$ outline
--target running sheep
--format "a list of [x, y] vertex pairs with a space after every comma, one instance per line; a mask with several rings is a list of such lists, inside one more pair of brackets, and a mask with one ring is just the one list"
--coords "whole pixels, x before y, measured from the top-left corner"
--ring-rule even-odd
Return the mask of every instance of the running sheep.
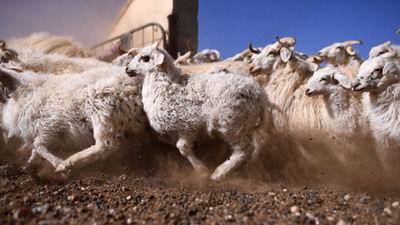
[[[141, 87], [141, 78], [132, 79], [126, 76], [124, 68], [109, 66], [88, 70], [81, 74], [60, 75], [35, 73], [31, 71], [17, 72], [7, 69], [0, 69], [0, 73], [2, 101], [5, 103], [2, 118], [2, 128], [12, 135], [21, 138], [28, 149], [32, 150], [32, 155], [28, 161], [28, 165], [35, 159], [38, 154], [50, 162], [57, 172], [65, 172], [107, 157], [118, 149], [120, 140], [126, 132], [130, 131], [134, 133], [140, 132], [147, 122], [143, 111], [140, 97]], [[52, 154], [53, 150], [59, 150], [63, 151], [73, 149], [84, 149], [64, 160]]]
[[126, 69], [127, 74], [131, 77], [144, 76], [142, 96], [144, 110], [153, 129], [161, 136], [167, 139], [178, 148], [182, 155], [188, 159], [198, 173], [205, 178], [210, 176], [208, 168], [197, 158], [193, 152], [194, 141], [200, 137], [209, 136], [219, 136], [230, 145], [233, 151], [232, 155], [212, 173], [211, 179], [218, 181], [224, 179], [228, 173], [245, 161], [252, 153], [259, 142], [257, 131], [262, 125], [266, 119], [264, 115], [267, 107], [263, 93], [259, 86], [252, 78], [225, 73], [209, 74], [181, 74], [180, 70], [175, 67], [173, 58], [165, 51], [154, 45], [145, 48], [134, 58]]

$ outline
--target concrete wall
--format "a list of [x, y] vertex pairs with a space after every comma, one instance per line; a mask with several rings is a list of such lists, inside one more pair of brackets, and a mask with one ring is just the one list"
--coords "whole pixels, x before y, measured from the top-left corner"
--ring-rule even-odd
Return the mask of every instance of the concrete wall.
[[[187, 40], [191, 40], [191, 46], [193, 50], [197, 50], [198, 40], [197, 42], [198, 30], [197, 14], [198, 12], [198, 0], [128, 0], [126, 4], [107, 34], [106, 40], [127, 32], [132, 29], [151, 22], [158, 22], [164, 29], [167, 36], [167, 43], [172, 44], [167, 47], [171, 55], [175, 58], [177, 52], [185, 53], [188, 51], [186, 45]], [[122, 46], [126, 48], [133, 47], [142, 47], [142, 40], [144, 36], [145, 45], [150, 45], [153, 37], [152, 30], [153, 29], [149, 28], [144, 30], [144, 33], [138, 32], [133, 35], [133, 43], [130, 43], [130, 46]], [[155, 38], [161, 38], [161, 33], [155, 28]]]

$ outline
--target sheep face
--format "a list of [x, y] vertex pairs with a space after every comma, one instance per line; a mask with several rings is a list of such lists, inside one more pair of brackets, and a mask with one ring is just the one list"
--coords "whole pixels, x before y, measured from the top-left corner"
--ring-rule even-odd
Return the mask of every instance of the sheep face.
[[352, 82], [353, 90], [357, 92], [380, 92], [385, 90], [389, 86], [394, 83], [400, 82], [400, 67], [398, 62], [395, 57], [395, 52], [388, 52], [378, 57], [370, 59], [364, 62], [361, 66], [358, 74], [355, 80]]
[[14, 50], [10, 49], [6, 49], [6, 45], [4, 41], [0, 40], [0, 63], [6, 63], [13, 59], [14, 58], [18, 56], [18, 53]]
[[279, 43], [274, 43], [276, 44], [269, 45], [265, 47], [261, 53], [257, 55], [253, 61], [250, 66], [250, 74], [254, 74], [253, 75], [261, 73], [262, 74], [271, 74], [275, 67], [276, 68], [278, 64], [282, 63], [286, 63], [289, 60], [293, 53], [293, 48], [280, 47]]
[[310, 97], [316, 95], [328, 95], [334, 93], [338, 85], [342, 85], [341, 86], [347, 89], [351, 89], [351, 80], [340, 72], [339, 70], [332, 68], [327, 67], [322, 69], [315, 72], [310, 80], [309, 80], [305, 94]]
[[348, 41], [341, 43], [336, 43], [330, 46], [324, 48], [317, 53], [317, 56], [321, 57], [325, 62], [332, 64], [342, 64], [346, 62], [350, 57], [356, 54], [356, 52], [351, 45], [354, 44], [362, 44], [361, 40], [357, 41]]
[[162, 49], [157, 48], [158, 44], [153, 44], [155, 45], [145, 47], [140, 51], [138, 55], [136, 55], [126, 68], [126, 72], [130, 77], [141, 76], [143, 77], [154, 69], [159, 68], [165, 63], [173, 64], [173, 58], [167, 53]]
[[113, 60], [112, 64], [122, 66], [127, 66], [134, 57], [139, 53], [140, 49], [138, 48], [132, 48], [127, 52], [119, 56], [114, 60]]
[[373, 47], [372, 48], [370, 51], [369, 55], [369, 59], [371, 59], [379, 56], [390, 51], [388, 50], [389, 46], [389, 43], [390, 45], [391, 41], [388, 41], [383, 44]]

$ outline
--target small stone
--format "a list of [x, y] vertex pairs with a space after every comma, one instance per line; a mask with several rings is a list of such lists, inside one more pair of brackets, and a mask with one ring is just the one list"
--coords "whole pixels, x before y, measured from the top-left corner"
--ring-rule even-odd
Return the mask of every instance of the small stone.
[[284, 194], [285, 193], [289, 191], [287, 189], [283, 189]]
[[392, 215], [392, 210], [391, 212], [390, 208], [386, 208], [388, 207], [384, 208], [384, 210], [383, 210], [386, 214], [391, 215]]
[[275, 196], [275, 193], [273, 192], [269, 192], [268, 195], [271, 196]]
[[369, 197], [364, 197], [360, 199], [360, 203], [363, 204], [368, 204], [371, 200], [371, 198]]
[[344, 200], [347, 201], [351, 199], [352, 197], [350, 195], [347, 194], [344, 196]]
[[128, 200], [128, 201], [132, 199], [132, 196], [128, 196], [127, 195], [126, 200]]
[[235, 220], [233, 216], [231, 215], [226, 215], [225, 218], [226, 221], [229, 222], [234, 222]]
[[400, 204], [397, 200], [396, 202], [393, 202], [392, 205], [394, 208], [397, 208]]
[[81, 191], [85, 191], [86, 190], [85, 187], [81, 187], [80, 189]]
[[248, 222], [249, 221], [249, 217], [248, 216], [244, 216], [242, 220], [244, 221], [242, 222]]
[[337, 225], [347, 225], [350, 223], [346, 223], [344, 220], [340, 219], [336, 224]]
[[308, 213], [307, 211], [306, 216], [309, 220], [313, 220], [315, 218], [314, 215], [309, 212]]
[[299, 213], [299, 208], [296, 206], [292, 206], [290, 209], [291, 212], [294, 213]]
[[121, 175], [119, 178], [120, 181], [125, 181], [127, 178], [127, 176], [125, 175]]
[[67, 197], [68, 200], [72, 202], [76, 202], [80, 200], [79, 196], [73, 195], [71, 195]]
[[328, 216], [327, 219], [329, 221], [334, 221], [334, 217], [330, 216]]
[[128, 218], [126, 222], [128, 225], [132, 224], [133, 223], [133, 219], [132, 218]]

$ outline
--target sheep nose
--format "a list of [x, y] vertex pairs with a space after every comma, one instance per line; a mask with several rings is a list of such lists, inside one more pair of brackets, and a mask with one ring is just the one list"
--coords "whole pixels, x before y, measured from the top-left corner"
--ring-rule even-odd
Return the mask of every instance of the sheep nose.
[[307, 95], [309, 93], [310, 89], [306, 89], [305, 94]]
[[360, 83], [359, 79], [357, 79], [352, 82], [352, 86], [353, 90], [357, 88], [361, 83]]
[[130, 67], [126, 67], [126, 72], [129, 77], [133, 77], [137, 75], [136, 74], [135, 70], [131, 69], [128, 68]]

